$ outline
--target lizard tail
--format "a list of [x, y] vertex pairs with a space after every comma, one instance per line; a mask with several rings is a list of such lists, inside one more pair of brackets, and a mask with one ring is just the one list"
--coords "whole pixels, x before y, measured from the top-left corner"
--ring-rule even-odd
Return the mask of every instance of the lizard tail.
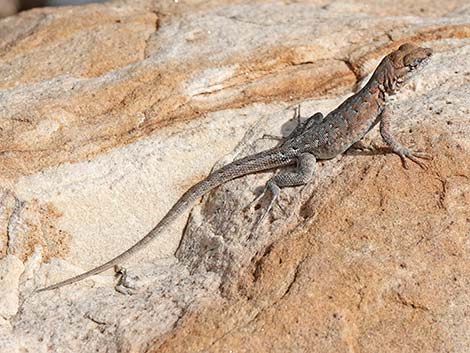
[[127, 250], [105, 263], [93, 269], [76, 276], [63, 281], [37, 290], [39, 292], [56, 289], [82, 280], [86, 278], [100, 273], [111, 268], [115, 265], [124, 261], [143, 248], [154, 239], [165, 228], [193, 204], [197, 199], [218, 186], [230, 180], [246, 175], [279, 167], [293, 164], [296, 160], [294, 155], [283, 154], [277, 149], [265, 151], [237, 160], [215, 171], [199, 182], [188, 189], [172, 207], [160, 221], [149, 233]]

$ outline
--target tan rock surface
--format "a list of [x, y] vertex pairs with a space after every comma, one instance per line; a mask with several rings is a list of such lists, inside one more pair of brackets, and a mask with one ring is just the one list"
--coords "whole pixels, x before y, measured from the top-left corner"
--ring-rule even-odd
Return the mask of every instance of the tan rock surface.
[[[0, 267], [0, 275], [12, 289], [8, 302], [1, 298], [0, 351], [52, 352], [141, 351], [176, 352], [342, 352], [467, 352], [470, 345], [470, 237], [469, 102], [470, 9], [465, 1], [438, 1], [390, 2], [378, 5], [363, 1], [261, 2], [196, 1], [184, 2], [121, 1], [105, 4], [29, 11], [0, 21], [0, 255], [10, 263], [25, 262], [23, 275], [9, 273], [8, 266]], [[270, 175], [255, 175], [229, 183], [210, 195], [153, 244], [128, 262], [128, 279], [115, 290], [110, 276], [100, 276], [54, 292], [32, 294], [33, 289], [59, 280], [100, 263], [128, 247], [148, 231], [186, 188], [207, 174], [214, 165], [265, 148], [273, 142], [258, 139], [263, 133], [280, 134], [292, 129], [290, 105], [301, 102], [303, 114], [329, 111], [348, 96], [384, 55], [406, 40], [431, 46], [436, 52], [428, 67], [399, 94], [394, 106], [400, 140], [427, 149], [436, 156], [425, 172], [415, 166], [403, 171], [398, 157], [388, 154], [349, 154], [321, 164], [314, 183], [304, 188], [285, 190], [280, 203], [288, 213], [275, 209], [271, 218], [255, 234], [250, 230], [259, 212], [242, 210]], [[381, 141], [375, 130], [367, 141]]]
[[24, 270], [24, 267], [22, 263], [17, 257], [10, 255], [5, 255], [0, 261], [0, 273], [3, 273], [0, 277], [0, 296], [2, 299], [0, 302], [0, 316], [4, 318], [9, 318], [17, 313], [19, 304], [19, 297], [18, 288], [20, 276]]
[[0, 0], [0, 18], [1, 18], [13, 15], [18, 11], [19, 5], [19, 1], [17, 0]]

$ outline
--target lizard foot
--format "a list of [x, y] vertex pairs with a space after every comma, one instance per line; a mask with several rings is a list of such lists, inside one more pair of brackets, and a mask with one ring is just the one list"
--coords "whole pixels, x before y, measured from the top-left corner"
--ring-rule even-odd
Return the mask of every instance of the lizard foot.
[[267, 215], [271, 210], [280, 193], [280, 188], [276, 184], [271, 181], [270, 180], [267, 184], [267, 189], [269, 189], [272, 195], [271, 199], [267, 207], [258, 221], [255, 228], [257, 228], [258, 225], [262, 223]]
[[400, 156], [403, 166], [405, 169], [409, 169], [408, 163], [407, 162], [407, 158], [419, 165], [422, 169], [426, 170], [427, 169], [427, 165], [418, 159], [419, 158], [428, 160], [432, 159], [432, 155], [429, 154], [421, 151], [416, 151], [409, 149], [405, 147], [402, 147], [396, 150], [393, 150], [393, 152]]
[[263, 136], [259, 139], [266, 139], [278, 141], [282, 141], [286, 138], [285, 137], [273, 135], [271, 134], [263, 134]]
[[138, 276], [132, 276], [128, 274], [127, 269], [118, 265], [117, 264], [114, 268], [116, 275], [120, 276], [118, 282], [115, 287], [115, 290], [122, 294], [129, 295], [135, 294], [137, 290], [137, 281], [139, 280]]
[[280, 188], [274, 182], [270, 181], [268, 181], [265, 188], [263, 192], [252, 201], [246, 208], [249, 208], [260, 200], [267, 192], [269, 190], [272, 196], [270, 201], [267, 207], [263, 212], [263, 213], [259, 219], [257, 220], [255, 225], [253, 229], [256, 230], [259, 226], [264, 220], [273, 207], [280, 193]]
[[241, 209], [244, 211], [251, 209], [254, 205], [258, 203], [261, 198], [266, 194], [266, 186], [263, 191], [257, 196], [248, 204], [244, 207]]

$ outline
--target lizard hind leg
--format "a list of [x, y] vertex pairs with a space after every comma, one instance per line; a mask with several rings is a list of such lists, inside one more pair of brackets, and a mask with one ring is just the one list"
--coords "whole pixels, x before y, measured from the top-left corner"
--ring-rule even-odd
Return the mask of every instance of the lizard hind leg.
[[258, 201], [266, 194], [268, 190], [271, 194], [271, 198], [267, 207], [263, 212], [261, 216], [256, 222], [254, 229], [256, 230], [258, 227], [264, 220], [267, 215], [271, 210], [274, 204], [278, 198], [280, 193], [280, 187], [273, 182], [271, 178], [266, 184], [264, 191], [252, 202], [252, 204]]
[[296, 170], [290, 171], [286, 171], [275, 175], [267, 182], [264, 190], [250, 205], [256, 202], [264, 196], [268, 190], [271, 194], [271, 199], [267, 207], [263, 212], [263, 213], [256, 223], [254, 229], [257, 229], [271, 210], [279, 196], [281, 188], [304, 185], [312, 179], [316, 164], [316, 158], [311, 153], [302, 153], [298, 158]]

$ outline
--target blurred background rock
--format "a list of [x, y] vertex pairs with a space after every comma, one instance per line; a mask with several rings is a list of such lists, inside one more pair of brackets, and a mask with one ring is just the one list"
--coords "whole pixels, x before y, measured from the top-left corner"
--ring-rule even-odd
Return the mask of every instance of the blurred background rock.
[[8, 16], [14, 14], [18, 11], [19, 5], [19, 0], [0, 0], [0, 18]]
[[12, 15], [20, 11], [22, 11], [37, 7], [50, 6], [55, 6], [76, 5], [94, 2], [103, 2], [106, 0], [0, 0], [0, 18]]

